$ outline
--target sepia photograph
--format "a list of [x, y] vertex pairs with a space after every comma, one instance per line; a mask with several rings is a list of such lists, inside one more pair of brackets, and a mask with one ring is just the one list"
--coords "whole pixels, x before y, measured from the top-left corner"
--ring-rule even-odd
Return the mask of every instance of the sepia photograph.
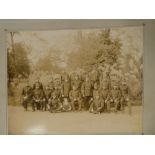
[[8, 110], [8, 134], [13, 135], [38, 135], [80, 134], [84, 135], [109, 134], [143, 134], [142, 128], [143, 104], [143, 25], [139, 26], [129, 26], [94, 29], [67, 29], [63, 30], [33, 31], [7, 31], [7, 54]]
[[70, 0], [66, 1], [52, 0], [34, 2], [29, 0], [21, 3], [17, 0], [11, 2], [7, 0], [2, 3], [0, 11], [0, 84], [0, 150], [1, 154], [27, 155], [30, 153], [40, 155], [51, 153], [73, 155], [86, 154], [91, 155], [104, 153], [109, 155], [140, 154], [151, 154], [155, 151], [154, 147], [155, 139], [155, 96], [154, 94], [155, 86], [155, 21], [153, 12], [154, 8], [153, 2], [125, 1], [99, 1], [95, 0], [91, 1], [74, 1]]

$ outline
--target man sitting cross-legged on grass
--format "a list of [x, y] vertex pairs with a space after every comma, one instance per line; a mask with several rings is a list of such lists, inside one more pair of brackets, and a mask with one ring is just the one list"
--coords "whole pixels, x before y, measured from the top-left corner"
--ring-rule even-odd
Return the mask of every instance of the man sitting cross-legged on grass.
[[63, 98], [62, 104], [62, 108], [61, 111], [64, 112], [68, 112], [72, 110], [72, 108], [71, 103], [70, 103], [68, 98], [64, 97], [66, 98]]

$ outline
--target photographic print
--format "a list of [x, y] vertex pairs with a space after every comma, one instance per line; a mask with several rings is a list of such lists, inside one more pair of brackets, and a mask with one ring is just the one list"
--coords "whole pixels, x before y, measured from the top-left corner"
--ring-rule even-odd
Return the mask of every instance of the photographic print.
[[96, 29], [78, 29], [39, 31], [25, 31], [7, 32], [7, 59], [8, 64], [7, 68], [8, 76], [8, 134], [142, 134], [143, 84], [143, 26], [133, 26], [131, 27], [119, 27]]

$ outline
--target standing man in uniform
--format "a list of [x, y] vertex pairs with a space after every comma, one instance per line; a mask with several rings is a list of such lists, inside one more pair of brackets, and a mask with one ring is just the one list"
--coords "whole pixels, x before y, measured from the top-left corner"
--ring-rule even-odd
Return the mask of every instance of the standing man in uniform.
[[71, 89], [71, 87], [70, 82], [68, 78], [65, 78], [63, 82], [62, 81], [61, 92], [63, 98], [67, 98], [68, 100], [69, 96], [69, 93]]
[[106, 108], [107, 112], [110, 112], [110, 84], [108, 80], [106, 79], [101, 82], [103, 82], [100, 89], [100, 93], [102, 100], [102, 101], [104, 104], [104, 111]]
[[81, 94], [79, 90], [78, 90], [76, 86], [73, 85], [73, 87], [71, 91], [70, 90], [70, 94], [69, 94], [72, 107], [72, 110], [75, 111], [76, 110], [76, 106], [78, 106], [78, 111], [82, 110], [81, 109], [82, 104], [81, 99]]
[[88, 75], [87, 75], [85, 80], [82, 85], [81, 90], [82, 96], [84, 100], [84, 107], [87, 111], [89, 108], [89, 103], [92, 97], [93, 93], [93, 86], [91, 81]]
[[99, 83], [99, 72], [97, 68], [98, 67], [93, 66], [93, 69], [90, 75], [91, 75], [91, 80], [93, 84], [95, 83]]
[[76, 90], [77, 88], [80, 92], [81, 88], [81, 81], [78, 74], [75, 74], [73, 80], [72, 78], [71, 85], [75, 87], [76, 87]]
[[64, 71], [63, 72], [61, 76], [61, 82], [63, 82], [67, 79], [69, 82], [70, 80], [70, 78], [68, 73]]

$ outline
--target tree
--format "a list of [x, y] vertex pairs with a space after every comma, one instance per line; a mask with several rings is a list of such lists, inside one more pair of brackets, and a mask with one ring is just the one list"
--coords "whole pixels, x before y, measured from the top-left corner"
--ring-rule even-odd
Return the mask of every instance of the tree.
[[110, 37], [110, 29], [106, 29], [102, 31], [100, 35], [100, 45], [97, 55], [97, 62], [102, 65], [107, 64], [112, 65], [116, 63], [119, 55], [120, 55], [121, 44], [119, 39], [112, 40]]
[[48, 54], [43, 57], [39, 58], [39, 59], [36, 64], [35, 67], [37, 70], [48, 72], [56, 73], [60, 73], [60, 69], [58, 65], [56, 64], [60, 61], [59, 58], [56, 54], [57, 53], [56, 51], [52, 53], [51, 54], [51, 50]]
[[[121, 56], [118, 62], [120, 68], [122, 72], [123, 76], [124, 76], [128, 79], [126, 79], [131, 90], [131, 96], [138, 99], [142, 99], [143, 85], [143, 57], [142, 53], [139, 53], [139, 51], [132, 49], [132, 52], [126, 54]], [[133, 86], [134, 84], [134, 88]]]
[[110, 36], [110, 29], [105, 29], [96, 34], [96, 32], [85, 34], [83, 36], [82, 32], [78, 32], [77, 37], [75, 40], [75, 41], [77, 45], [77, 49], [69, 55], [69, 63], [73, 70], [74, 69], [79, 68], [83, 68], [87, 70], [91, 70], [92, 66], [96, 65], [100, 65], [104, 66], [106, 64], [112, 65], [115, 63], [116, 63], [119, 53], [120, 55], [121, 44], [119, 40], [119, 39], [112, 40]]
[[27, 54], [26, 48], [24, 44], [20, 43], [15, 43], [14, 46], [14, 51], [12, 48], [11, 51], [8, 47], [8, 72], [9, 82], [14, 78], [18, 77], [20, 75], [24, 77], [27, 77], [30, 73], [30, 67], [29, 60]]

